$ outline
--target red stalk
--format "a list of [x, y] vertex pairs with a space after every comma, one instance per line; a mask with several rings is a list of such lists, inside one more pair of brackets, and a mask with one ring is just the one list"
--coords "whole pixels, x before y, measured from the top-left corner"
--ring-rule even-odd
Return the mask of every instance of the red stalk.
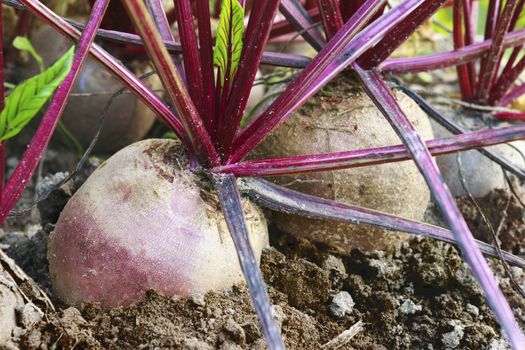
[[[399, 58], [389, 59], [382, 63], [378, 68], [382, 72], [400, 73], [419, 72], [433, 70], [447, 67], [466, 63], [475, 60], [489, 50], [492, 45], [492, 40], [489, 39], [482, 42], [470, 45], [457, 50], [444, 52], [417, 57], [409, 58]], [[502, 45], [504, 49], [515, 46], [519, 46], [525, 43], [525, 28], [516, 32], [508, 33], [505, 37]]]
[[340, 4], [341, 12], [344, 19], [348, 19], [352, 17], [364, 3], [364, 0], [360, 0], [348, 1], [343, 0]]
[[525, 83], [522, 83], [522, 84], [516, 87], [510, 91], [499, 101], [498, 105], [501, 106], [506, 106], [510, 104], [515, 100], [525, 93]]
[[301, 35], [311, 46], [319, 52], [326, 43], [322, 35], [314, 25], [314, 23], [308, 14], [308, 13], [297, 0], [281, 0], [280, 9], [281, 12], [297, 31], [301, 33]]
[[515, 66], [510, 69], [503, 72], [500, 77], [496, 82], [491, 90], [490, 98], [489, 101], [491, 105], [495, 104], [499, 101], [515, 82], [519, 77], [521, 73], [525, 70], [525, 55], [518, 62]]
[[[474, 43], [475, 37], [476, 23], [473, 22], [475, 19], [472, 12], [472, 0], [463, 0], [463, 12], [465, 32], [465, 46], [471, 45]], [[471, 93], [475, 95], [476, 81], [476, 68], [474, 62], [470, 62], [467, 66], [470, 85], [472, 89]]]
[[214, 16], [215, 18], [219, 18], [220, 13], [221, 9], [222, 1], [220, 0], [216, 0], [214, 11], [213, 17]]
[[184, 126], [190, 142], [197, 157], [200, 161], [206, 164], [219, 164], [219, 159], [217, 153], [205, 128], [199, 113], [185, 87], [163, 42], [143, 1], [144, 0], [128, 0], [124, 4], [134, 24], [144, 41], [147, 51], [150, 56], [178, 114]]
[[[464, 47], [463, 24], [463, 3], [469, 0], [454, 0], [453, 11], [453, 31], [454, 47], [456, 50]], [[471, 78], [469, 75], [469, 70], [467, 65], [458, 65], [456, 68], [458, 76], [458, 81], [460, 88], [461, 94], [464, 100], [471, 101], [473, 96], [472, 91]]]
[[255, 18], [251, 17], [245, 35], [243, 51], [237, 72], [233, 82], [231, 95], [224, 111], [224, 117], [222, 125], [219, 126], [218, 140], [222, 141], [221, 155], [224, 160], [228, 159], [233, 149], [233, 142], [241, 121], [249, 96], [264, 50], [279, 3], [279, 0], [268, 0], [261, 4], [254, 3], [256, 8], [254, 14]]
[[498, 21], [495, 31], [491, 48], [481, 63], [479, 82], [479, 87], [475, 98], [481, 102], [488, 102], [490, 89], [497, 72], [499, 62], [503, 53], [502, 43], [505, 35], [508, 31], [517, 6], [517, 0], [507, 0], [503, 12]]
[[343, 27], [344, 23], [341, 12], [340, 7], [340, 0], [318, 0], [318, 4], [322, 17], [323, 25], [326, 35], [328, 41]]
[[[513, 69], [515, 61], [519, 56], [523, 49], [523, 45], [514, 48], [505, 66], [502, 71], [500, 76], [499, 81], [503, 81], [501, 79], [504, 75], [508, 74]], [[525, 0], [519, 0], [514, 15], [512, 19], [509, 27], [509, 31], [513, 31], [520, 17], [522, 11], [525, 5]], [[496, 91], [502, 88], [497, 86], [497, 81], [491, 92], [490, 103], [494, 103], [493, 101], [497, 99], [496, 95], [506, 92]], [[501, 57], [498, 63], [498, 67], [501, 62]]]
[[216, 104], [215, 85], [213, 58], [213, 47], [211, 26], [210, 19], [209, 2], [206, 0], [196, 0], [197, 10], [197, 16], [199, 36], [199, 50], [202, 73], [202, 87], [203, 85], [202, 97], [204, 121], [210, 135], [214, 138], [216, 134], [215, 116], [216, 112], [215, 108]]
[[[175, 9], [176, 13], [180, 39], [182, 46], [182, 51], [184, 67], [189, 94], [197, 110], [203, 120], [210, 118], [210, 116], [204, 113], [203, 102], [203, 80], [201, 68], [202, 67], [200, 58], [199, 49], [197, 44], [196, 31], [194, 24], [190, 0], [174, 0]], [[208, 125], [209, 121], [204, 123]]]
[[485, 39], [493, 38], [494, 31], [496, 26], [497, 20], [499, 16], [499, 12], [501, 4], [501, 0], [489, 0], [489, 5], [488, 7], [485, 28]]
[[[0, 208], [0, 222], [4, 222], [8, 214], [12, 209], [29, 181], [39, 162], [46, 148], [59, 120], [80, 70], [89, 53], [89, 48], [93, 41], [96, 35], [96, 31], [100, 24], [109, 2], [109, 0], [97, 0], [92, 10], [90, 18], [86, 27], [80, 38], [78, 47], [73, 60], [71, 70], [67, 76], [57, 89], [51, 101], [50, 105], [28, 147], [2, 192], [2, 202]], [[27, 5], [35, 0], [21, 0]]]
[[362, 67], [367, 69], [375, 67], [378, 65], [391, 55], [401, 44], [405, 42], [408, 37], [423, 23], [430, 18], [431, 15], [439, 9], [446, 0], [427, 0], [420, 4], [410, 15], [410, 19], [406, 21], [402, 21], [389, 31], [387, 36], [382, 38], [381, 41], [371, 48], [359, 58], [358, 62]]
[[[410, 154], [406, 146], [402, 145], [390, 146], [351, 151], [288, 157], [281, 158], [249, 160], [215, 168], [211, 172], [222, 173], [231, 173], [240, 177], [272, 176], [334, 170], [341, 169], [367, 166], [386, 163], [402, 161], [410, 159]], [[471, 132], [453, 136], [426, 141], [426, 145], [430, 152], [434, 156], [470, 150], [525, 138], [525, 126], [512, 126], [508, 127]]]
[[525, 121], [525, 112], [498, 112], [500, 113], [495, 113], [493, 114], [496, 118], [509, 121], [518, 121], [522, 122]]

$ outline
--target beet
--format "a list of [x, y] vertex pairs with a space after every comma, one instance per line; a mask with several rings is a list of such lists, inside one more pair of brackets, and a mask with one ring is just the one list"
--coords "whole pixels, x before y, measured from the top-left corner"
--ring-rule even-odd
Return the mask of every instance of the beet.
[[[344, 151], [400, 144], [400, 140], [388, 122], [364, 92], [355, 83], [350, 77], [341, 77], [329, 85], [306, 103], [303, 107], [270, 135], [258, 148], [259, 157], [275, 157], [301, 155]], [[392, 164], [385, 164], [367, 167], [289, 176], [280, 176], [274, 179], [277, 183], [302, 192], [325, 198], [378, 210], [415, 220], [421, 220], [429, 202], [430, 194], [425, 181], [411, 160]], [[299, 234], [343, 250], [348, 250], [357, 247], [367, 250], [384, 249], [390, 250], [398, 243], [408, 238], [409, 234], [386, 232], [382, 229], [361, 225], [351, 225], [326, 221], [315, 220], [283, 214], [276, 214], [275, 223], [283, 231], [293, 234]], [[433, 136], [429, 119], [414, 102], [400, 92], [396, 92], [396, 98], [424, 140]]]
[[[243, 279], [235, 248], [215, 195], [206, 190], [207, 180], [187, 170], [180, 152], [179, 144], [174, 140], [154, 139], [135, 143], [118, 152], [99, 167], [67, 203], [49, 240], [48, 255], [50, 271], [55, 292], [65, 302], [76, 305], [87, 302], [99, 302], [104, 308], [130, 304], [141, 299], [150, 288], [168, 295], [186, 295], [229, 287]], [[267, 225], [261, 211], [247, 199], [244, 203], [244, 211], [255, 255], [259, 260], [263, 247], [268, 245]]]

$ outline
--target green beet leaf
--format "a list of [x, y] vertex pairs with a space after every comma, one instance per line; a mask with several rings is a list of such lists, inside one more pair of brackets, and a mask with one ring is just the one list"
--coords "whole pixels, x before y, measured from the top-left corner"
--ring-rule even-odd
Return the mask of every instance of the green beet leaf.
[[216, 43], [214, 51], [214, 64], [219, 67], [221, 74], [221, 84], [224, 85], [224, 78], [227, 76], [232, 79], [239, 64], [242, 52], [243, 44], [242, 40], [244, 31], [244, 9], [238, 0], [223, 0], [221, 6], [221, 10], [218, 28], [216, 38]]
[[36, 51], [28, 38], [26, 37], [17, 36], [13, 41], [13, 46], [19, 50], [28, 52], [38, 64], [40, 69], [40, 73], [44, 71], [44, 66], [43, 59]]
[[4, 141], [18, 134], [38, 112], [52, 95], [61, 82], [65, 79], [71, 68], [74, 52], [74, 46], [50, 67], [43, 72], [25, 81], [16, 87], [7, 97], [5, 101], [5, 106], [0, 115], [0, 141]]

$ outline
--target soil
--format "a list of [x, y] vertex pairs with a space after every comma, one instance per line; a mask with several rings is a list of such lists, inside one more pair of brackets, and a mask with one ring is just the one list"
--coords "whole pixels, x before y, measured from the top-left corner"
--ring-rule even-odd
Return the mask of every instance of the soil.
[[[262, 255], [261, 268], [281, 331], [288, 349], [318, 349], [361, 320], [365, 328], [339, 349], [507, 349], [499, 328], [466, 264], [453, 246], [428, 239], [414, 238], [391, 253], [381, 252], [365, 253], [358, 250], [345, 254], [304, 239], [291, 237], [271, 228], [271, 246]], [[3, 345], [4, 349], [193, 349], [266, 349], [247, 289], [242, 284], [226, 290], [187, 297], [167, 297], [150, 290], [144, 300], [133, 306], [104, 311], [96, 305], [85, 305], [78, 309], [63, 304], [53, 296], [47, 271], [46, 250], [47, 238], [62, 206], [78, 185], [74, 184], [53, 192], [49, 199], [40, 205], [42, 225], [29, 224], [19, 232], [4, 233], [0, 240], [3, 248], [49, 295], [58, 311], [47, 310], [36, 322], [24, 322], [20, 314], [11, 340]], [[499, 276], [500, 284], [515, 310], [521, 325], [525, 325], [525, 301], [510, 285], [498, 261], [491, 258], [491, 264]], [[522, 207], [513, 202], [509, 207], [502, 241], [519, 239], [525, 217]], [[466, 200], [460, 200], [461, 206], [473, 230], [483, 238], [479, 215]], [[500, 213], [498, 205], [509, 196], [498, 190], [480, 201]], [[517, 268], [512, 268], [516, 280], [525, 287], [525, 273]], [[505, 248], [521, 254], [521, 240]]]

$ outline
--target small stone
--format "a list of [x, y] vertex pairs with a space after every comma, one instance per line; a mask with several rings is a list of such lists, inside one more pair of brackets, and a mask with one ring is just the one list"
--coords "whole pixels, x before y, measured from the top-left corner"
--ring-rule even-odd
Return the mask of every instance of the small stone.
[[415, 314], [417, 312], [422, 310], [422, 306], [414, 303], [412, 300], [408, 299], [400, 306], [399, 310], [402, 314], [409, 315]]
[[342, 291], [337, 294], [333, 297], [332, 302], [330, 306], [330, 311], [335, 317], [340, 318], [344, 317], [346, 314], [351, 312], [355, 304], [352, 298], [348, 292]]
[[346, 275], [346, 270], [342, 260], [332, 255], [328, 255], [328, 256], [322, 263], [322, 268], [327, 271], [335, 270], [340, 272], [342, 275]]
[[467, 304], [466, 307], [466, 311], [473, 316], [477, 318], [479, 315], [479, 308], [476, 306], [471, 304]]
[[191, 298], [193, 303], [198, 306], [205, 306], [206, 304], [204, 295], [199, 293], [195, 293], [197, 294], [193, 294]]
[[453, 327], [454, 327], [452, 331], [442, 334], [441, 339], [442, 343], [446, 348], [453, 349], [459, 346], [460, 343], [464, 335], [464, 328], [458, 320], [455, 320], [450, 322]]
[[398, 275], [401, 269], [402, 268], [393, 261], [384, 259], [385, 260], [377, 259], [369, 259], [369, 266], [373, 268], [379, 278], [392, 278]]

